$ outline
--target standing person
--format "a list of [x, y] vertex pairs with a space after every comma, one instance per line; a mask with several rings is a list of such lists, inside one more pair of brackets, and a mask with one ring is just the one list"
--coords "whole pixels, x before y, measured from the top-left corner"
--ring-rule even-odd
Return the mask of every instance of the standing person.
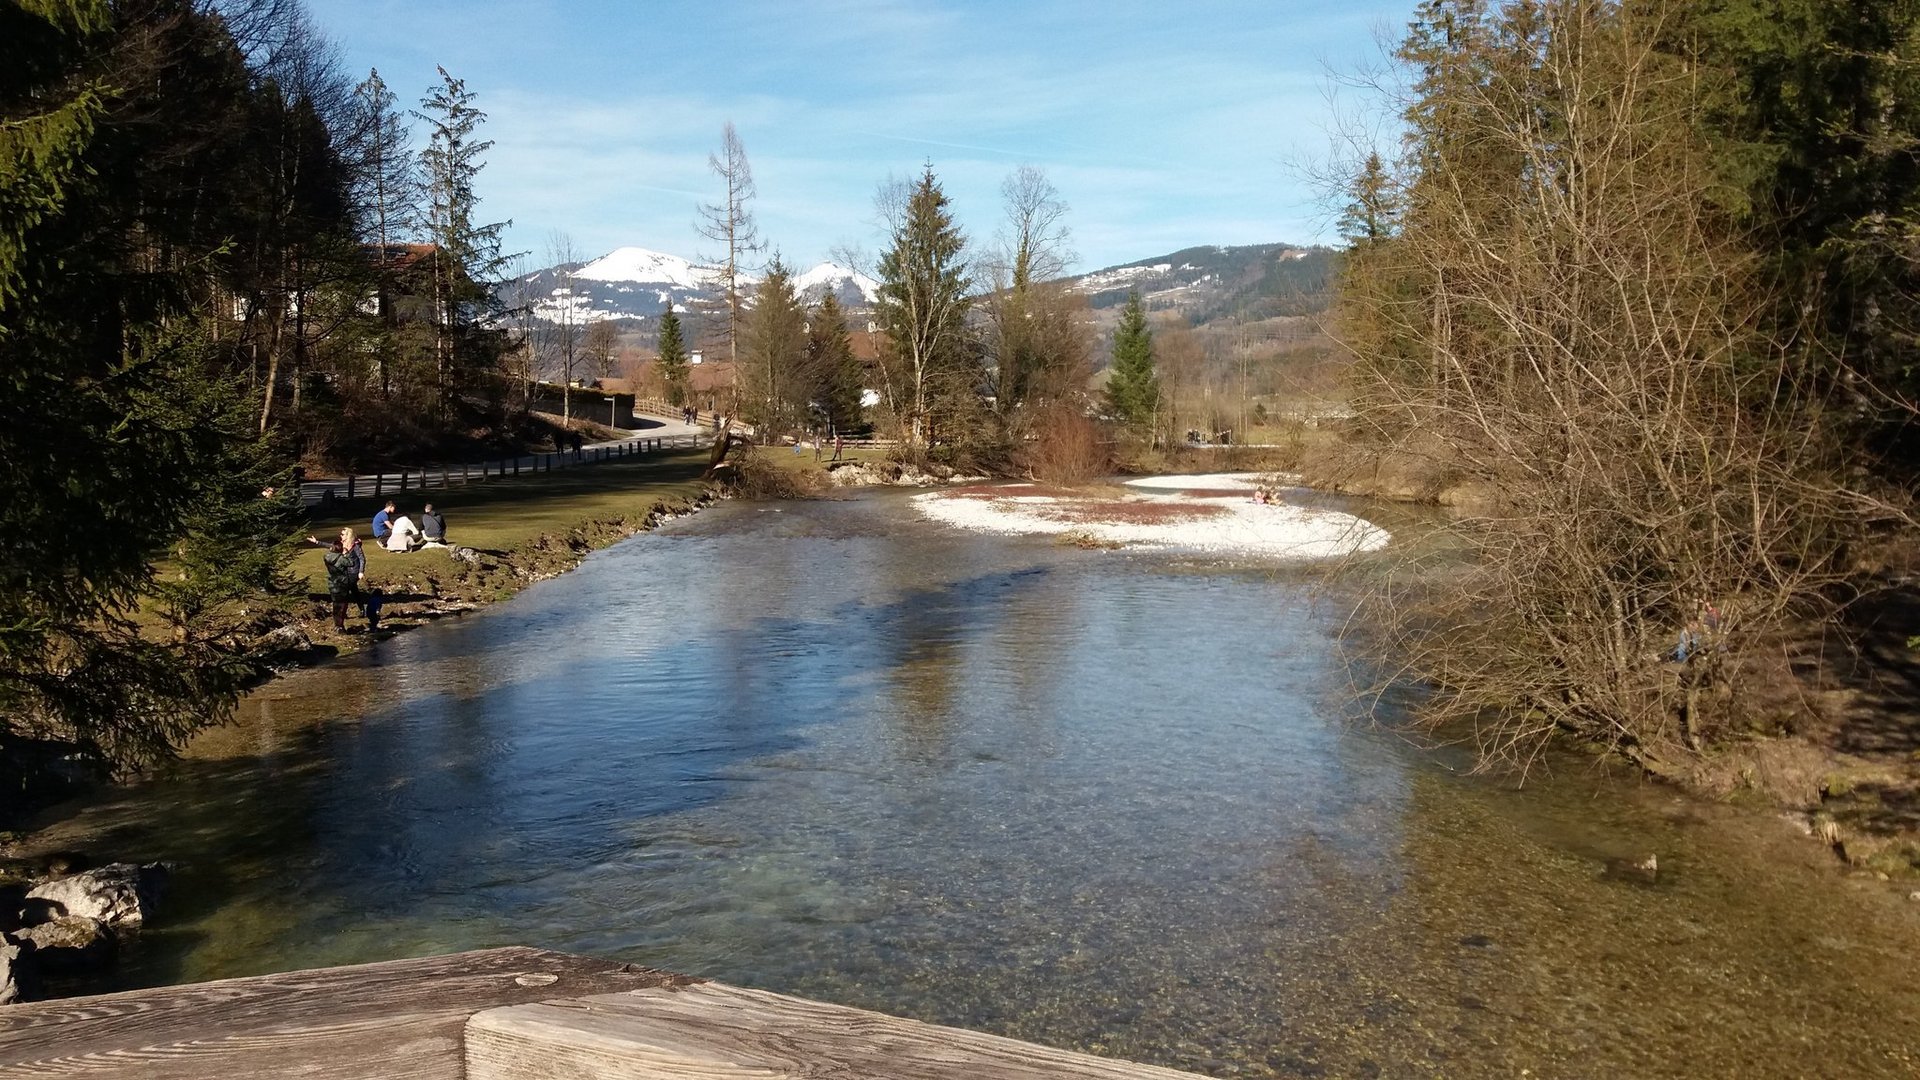
[[396, 505], [394, 501], [388, 500], [380, 511], [375, 514], [371, 523], [371, 533], [377, 543], [385, 544], [388, 540], [391, 532], [391, 522], [396, 512]]
[[[327, 549], [323, 559], [329, 596], [332, 607], [332, 618], [337, 631], [344, 632], [347, 607], [357, 600], [364, 571], [364, 557], [359, 541], [350, 527], [341, 528], [338, 538], [324, 545]], [[315, 536], [307, 537], [309, 544], [322, 546]]]
[[844, 445], [844, 438], [842, 434], [836, 432], [834, 439], [834, 449], [831, 461], [837, 462], [842, 460]]
[[585, 442], [584, 438], [577, 430], [570, 435], [573, 458], [577, 463], [583, 459], [583, 450]]

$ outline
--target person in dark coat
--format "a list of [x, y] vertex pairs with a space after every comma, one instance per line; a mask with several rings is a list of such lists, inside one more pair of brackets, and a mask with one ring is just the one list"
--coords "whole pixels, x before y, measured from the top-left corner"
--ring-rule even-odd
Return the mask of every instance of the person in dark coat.
[[429, 503], [424, 506], [421, 516], [420, 527], [425, 544], [429, 546], [444, 546], [446, 542], [445, 522], [444, 515], [434, 509], [433, 504]]
[[[339, 538], [324, 545], [327, 549], [323, 559], [329, 596], [332, 604], [332, 618], [337, 631], [344, 631], [347, 608], [358, 600], [365, 569], [364, 555], [360, 542], [350, 527], [341, 529]], [[318, 546], [321, 542], [309, 535], [308, 542]]]

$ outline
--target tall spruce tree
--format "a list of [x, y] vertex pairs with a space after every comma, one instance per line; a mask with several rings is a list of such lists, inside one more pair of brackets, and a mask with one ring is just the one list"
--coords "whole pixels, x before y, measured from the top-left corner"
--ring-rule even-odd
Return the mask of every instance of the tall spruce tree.
[[961, 371], [973, 357], [967, 346], [966, 322], [971, 284], [963, 258], [966, 239], [952, 219], [948, 200], [929, 164], [918, 182], [910, 188], [895, 221], [891, 244], [878, 263], [880, 282], [876, 313], [901, 369], [902, 393], [894, 408], [904, 410], [905, 432], [914, 444], [924, 444], [932, 396], [942, 392], [973, 393]]
[[1702, 110], [1704, 136], [1716, 149], [1716, 165], [1740, 203], [1745, 225], [1766, 238], [1774, 281], [1782, 294], [1771, 315], [1775, 334], [1796, 344], [1803, 368], [1833, 387], [1871, 451], [1883, 451], [1907, 476], [1920, 471], [1920, 426], [1913, 423], [1911, 406], [1920, 392], [1920, 267], [1913, 255], [1920, 216], [1920, 3], [1909, 1], [1849, 4], [1817, 0], [1712, 0], [1677, 6], [1667, 34], [1671, 49], [1708, 76], [1713, 93]]
[[459, 389], [458, 376], [485, 363], [483, 339], [471, 331], [494, 303], [491, 285], [508, 262], [501, 249], [501, 233], [511, 222], [480, 224], [477, 219], [479, 199], [475, 184], [493, 142], [475, 137], [487, 115], [474, 106], [475, 95], [443, 67], [438, 69], [442, 82], [431, 90], [414, 116], [428, 126], [428, 142], [420, 157], [428, 201], [427, 232], [437, 248], [433, 273], [438, 334], [437, 379], [443, 409]]
[[853, 352], [844, 312], [830, 288], [823, 296], [809, 323], [807, 353], [812, 399], [824, 413], [828, 424], [834, 431], [843, 432], [858, 426], [862, 391], [860, 365]]
[[1116, 419], [1130, 427], [1143, 428], [1150, 426], [1158, 410], [1160, 394], [1151, 334], [1140, 293], [1135, 289], [1130, 295], [1115, 333], [1112, 352], [1113, 359], [1106, 388], [1106, 398], [1109, 410]]
[[680, 319], [669, 302], [660, 319], [657, 342], [659, 373], [665, 385], [668, 401], [675, 406], [683, 406], [689, 401], [689, 386], [690, 364]]
[[807, 343], [805, 310], [794, 290], [790, 271], [776, 254], [755, 289], [753, 305], [747, 313], [741, 339], [743, 409], [763, 439], [791, 428], [804, 401], [799, 395], [804, 384], [800, 378]]
[[[128, 765], [162, 756], [194, 729], [223, 715], [248, 667], [200, 624], [177, 623], [171, 635], [148, 633], [132, 616], [155, 588], [154, 562], [172, 554], [170, 587], [200, 607], [271, 584], [287, 527], [285, 498], [263, 499], [260, 491], [280, 478], [271, 450], [249, 431], [250, 404], [214, 334], [213, 282], [239, 220], [233, 209], [252, 195], [242, 145], [252, 88], [222, 21], [193, 11], [169, 19], [167, 50], [135, 47], [151, 27], [114, 25], [110, 5], [75, 1], [0, 7], [0, 461], [0, 544], [9, 554], [0, 573], [0, 754], [21, 737], [66, 739], [107, 761]], [[192, 535], [212, 526], [233, 529], [221, 541], [248, 552], [248, 558], [204, 558]], [[260, 560], [249, 547], [265, 538]]]

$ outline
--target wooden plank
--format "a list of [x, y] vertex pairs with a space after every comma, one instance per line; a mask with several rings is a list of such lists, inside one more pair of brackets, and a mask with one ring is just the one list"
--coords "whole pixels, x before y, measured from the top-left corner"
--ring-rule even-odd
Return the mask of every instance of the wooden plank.
[[1037, 1080], [1062, 1077], [1089, 1080], [1193, 1080], [1195, 1074], [1093, 1057], [998, 1037], [709, 982], [494, 1009], [475, 1015], [466, 1026], [467, 1080], [740, 1080], [744, 1078], [834, 1078], [838, 1080]]
[[411, 1080], [459, 1080], [463, 1075], [462, 1029], [470, 1015], [493, 1007], [688, 981], [682, 977], [610, 962], [526, 948], [507, 948], [436, 957], [236, 979], [0, 1008], [0, 1078], [59, 1076], [206, 1080], [210, 1078], [407, 1078]]

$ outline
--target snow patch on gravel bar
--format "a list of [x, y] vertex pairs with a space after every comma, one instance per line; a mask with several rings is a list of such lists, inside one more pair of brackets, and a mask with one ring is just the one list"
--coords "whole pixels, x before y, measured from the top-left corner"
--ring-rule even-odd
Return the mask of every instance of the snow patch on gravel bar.
[[1251, 493], [1261, 486], [1261, 481], [1267, 478], [1266, 474], [1252, 473], [1214, 473], [1189, 475], [1163, 475], [1140, 477], [1125, 481], [1126, 486], [1143, 489], [1165, 491], [1199, 490], [1210, 491], [1245, 491]]
[[[1250, 496], [1184, 495], [1160, 492], [1134, 495], [1040, 498], [1008, 486], [1004, 498], [937, 492], [912, 497], [916, 510], [929, 519], [967, 530], [1013, 535], [1077, 535], [1099, 543], [1144, 549], [1214, 555], [1301, 559], [1331, 558], [1385, 547], [1391, 534], [1354, 515], [1278, 503], [1255, 503]], [[1253, 474], [1220, 474], [1204, 477], [1146, 478], [1180, 481], [1180, 488], [1219, 492], [1228, 476], [1254, 491]], [[1136, 481], [1135, 487], [1154, 488]]]

